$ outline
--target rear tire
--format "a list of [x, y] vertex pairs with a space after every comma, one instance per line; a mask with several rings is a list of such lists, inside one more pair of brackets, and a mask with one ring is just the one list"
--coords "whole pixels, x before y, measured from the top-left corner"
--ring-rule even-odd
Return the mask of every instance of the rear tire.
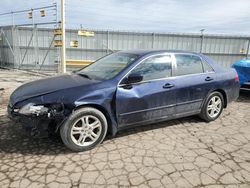
[[206, 99], [204, 103], [200, 114], [198, 115], [207, 122], [213, 121], [219, 117], [223, 110], [224, 106], [224, 100], [223, 95], [219, 92], [212, 92]]
[[97, 145], [102, 142], [106, 135], [108, 126], [106, 118], [103, 113], [98, 110], [94, 108], [88, 107], [84, 108], [82, 108], [73, 112], [65, 123], [61, 126], [60, 131], [61, 138], [66, 147], [73, 151], [85, 151], [89, 150], [93, 148]]

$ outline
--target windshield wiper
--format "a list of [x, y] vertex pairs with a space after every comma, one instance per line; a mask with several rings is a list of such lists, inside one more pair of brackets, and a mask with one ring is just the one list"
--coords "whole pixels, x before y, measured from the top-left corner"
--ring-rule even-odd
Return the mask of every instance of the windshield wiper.
[[87, 74], [80, 73], [76, 73], [79, 75], [86, 78], [91, 79]]

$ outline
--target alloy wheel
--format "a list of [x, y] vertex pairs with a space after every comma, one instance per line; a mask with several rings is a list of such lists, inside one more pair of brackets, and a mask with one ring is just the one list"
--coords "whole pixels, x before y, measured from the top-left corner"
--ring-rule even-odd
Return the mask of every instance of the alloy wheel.
[[207, 111], [208, 115], [212, 118], [214, 118], [220, 113], [222, 106], [222, 102], [220, 97], [218, 96], [213, 96], [209, 101], [207, 107]]
[[96, 142], [96, 140], [100, 137], [102, 129], [101, 122], [98, 118], [92, 115], [86, 115], [76, 120], [71, 129], [71, 138], [74, 143], [79, 146], [88, 146]]

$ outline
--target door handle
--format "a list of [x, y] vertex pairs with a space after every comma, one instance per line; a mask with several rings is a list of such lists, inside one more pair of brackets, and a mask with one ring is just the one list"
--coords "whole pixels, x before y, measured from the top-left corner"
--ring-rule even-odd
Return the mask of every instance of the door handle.
[[167, 83], [162, 87], [165, 89], [171, 88], [175, 86], [174, 85], [169, 83]]
[[207, 77], [206, 76], [205, 81], [212, 81], [214, 79], [211, 77]]

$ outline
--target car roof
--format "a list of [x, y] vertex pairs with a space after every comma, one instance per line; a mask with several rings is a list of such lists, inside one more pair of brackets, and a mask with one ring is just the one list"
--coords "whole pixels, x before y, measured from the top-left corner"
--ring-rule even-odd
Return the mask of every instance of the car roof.
[[174, 50], [158, 49], [137, 49], [133, 50], [124, 50], [119, 52], [128, 53], [139, 55], [142, 56], [146, 55], [150, 55], [162, 53], [186, 53], [196, 55], [201, 55], [201, 54], [194, 52], [182, 50]]

